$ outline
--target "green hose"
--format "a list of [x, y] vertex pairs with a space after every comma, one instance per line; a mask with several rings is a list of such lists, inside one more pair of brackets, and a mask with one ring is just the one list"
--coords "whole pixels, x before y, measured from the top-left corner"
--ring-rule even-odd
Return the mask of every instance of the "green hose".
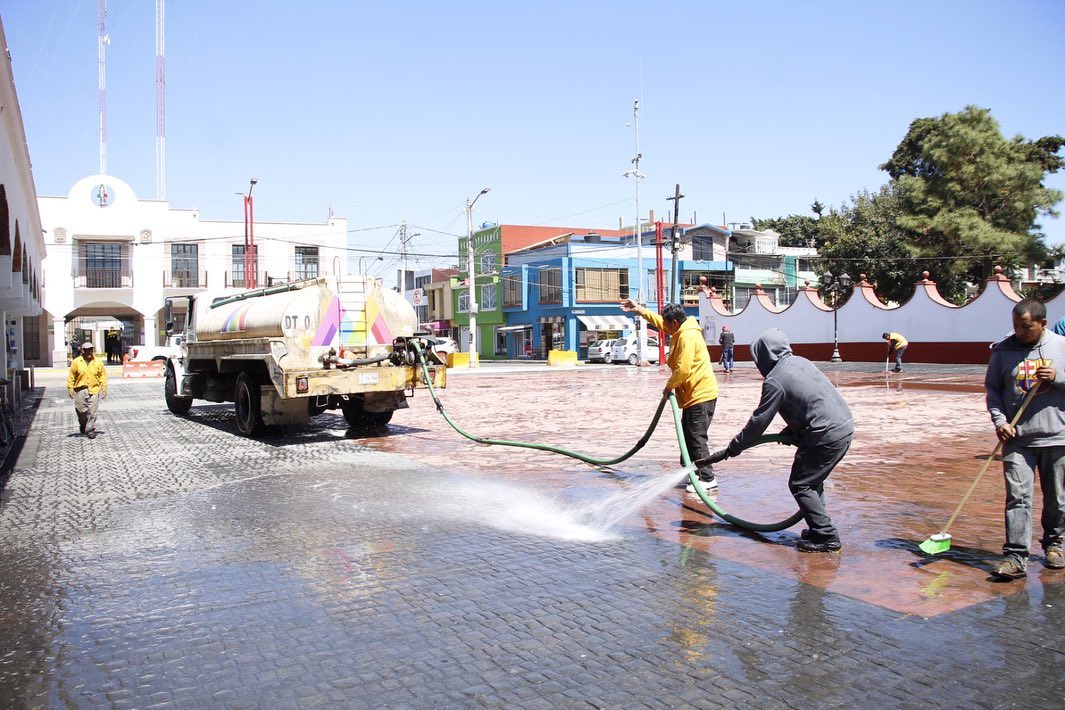
[[[660, 420], [667, 398], [663, 397], [647, 430], [635, 446], [617, 458], [598, 458], [567, 449], [545, 444], [476, 437], [464, 431], [447, 414], [433, 386], [421, 348], [416, 341], [411, 341], [421, 365], [426, 385], [437, 409], [452, 428], [458, 433], [469, 440], [483, 444], [526, 448], [552, 452], [580, 460], [593, 465], [608, 466], [625, 461], [645, 446]], [[689, 478], [699, 498], [722, 520], [742, 528], [757, 532], [773, 532], [790, 528], [804, 518], [800, 510], [781, 522], [764, 524], [750, 522], [729, 514], [710, 497], [702, 486], [694, 468], [689, 472]], [[672, 411], [683, 463], [686, 468], [692, 467], [683, 432], [680, 411], [672, 392], [668, 398]], [[794, 445], [794, 440], [790, 437], [778, 435], [765, 435], [756, 439], [752, 446], [773, 442]]]

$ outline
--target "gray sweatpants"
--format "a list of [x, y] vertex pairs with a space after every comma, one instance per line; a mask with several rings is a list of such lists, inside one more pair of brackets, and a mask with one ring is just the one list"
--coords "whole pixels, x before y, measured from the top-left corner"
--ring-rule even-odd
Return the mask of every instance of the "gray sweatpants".
[[82, 433], [95, 432], [95, 425], [99, 403], [99, 393], [95, 394], [90, 394], [88, 388], [74, 391], [74, 403], [80, 429]]
[[1032, 505], [1035, 471], [1038, 470], [1043, 502], [1041, 519], [1042, 533], [1041, 544], [1044, 550], [1051, 545], [1061, 545], [1065, 531], [1065, 446], [1051, 447], [1011, 447], [1009, 443], [1004, 446], [1003, 465], [1006, 492], [1005, 507], [1005, 523], [1006, 541], [1003, 547], [1004, 555], [1027, 559], [1032, 532]]

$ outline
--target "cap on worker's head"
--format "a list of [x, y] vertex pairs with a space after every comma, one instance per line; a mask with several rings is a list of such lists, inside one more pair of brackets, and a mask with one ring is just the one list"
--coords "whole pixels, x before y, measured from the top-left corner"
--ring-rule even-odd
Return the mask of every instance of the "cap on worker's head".
[[90, 350], [94, 349], [94, 346], [92, 342], [86, 341], [81, 345], [81, 349], [84, 350]]

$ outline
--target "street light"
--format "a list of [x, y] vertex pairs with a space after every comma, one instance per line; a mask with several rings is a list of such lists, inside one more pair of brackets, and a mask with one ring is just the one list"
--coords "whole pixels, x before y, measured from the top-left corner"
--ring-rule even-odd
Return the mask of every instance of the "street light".
[[254, 288], [256, 284], [254, 249], [253, 220], [253, 206], [252, 191], [257, 182], [257, 178], [251, 178], [248, 194], [238, 193], [243, 196], [245, 234], [244, 235], [244, 254], [245, 288]]
[[473, 232], [472, 214], [473, 208], [479, 197], [490, 191], [491, 187], [486, 187], [480, 191], [472, 201], [468, 198], [466, 207], [467, 219], [467, 247], [469, 291], [469, 367], [478, 367], [477, 328], [476, 322], [477, 308], [475, 274], [475, 259], [474, 248], [472, 240]]
[[839, 292], [851, 286], [851, 277], [845, 272], [840, 275], [837, 281], [831, 272], [827, 271], [821, 276], [821, 281], [825, 288], [826, 292], [833, 293], [833, 311], [834, 345], [833, 352], [831, 358], [831, 362], [841, 362], [842, 359], [839, 352], [838, 329], [838, 305]]
[[[364, 255], [359, 257], [359, 271], [360, 275], [365, 275], [364, 259], [370, 258]], [[380, 256], [375, 257], [377, 261], [382, 261], [384, 256]]]

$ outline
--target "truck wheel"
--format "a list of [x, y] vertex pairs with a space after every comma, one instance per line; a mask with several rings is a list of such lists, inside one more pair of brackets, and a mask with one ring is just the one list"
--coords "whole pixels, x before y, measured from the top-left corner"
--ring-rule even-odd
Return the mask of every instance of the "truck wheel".
[[250, 437], [258, 436], [265, 430], [261, 410], [261, 393], [259, 384], [252, 375], [242, 372], [237, 377], [234, 397], [235, 403], [237, 428], [242, 435]]
[[390, 422], [394, 413], [393, 411], [383, 412], [366, 412], [363, 408], [363, 401], [352, 398], [342, 404], [342, 411], [346, 420], [350, 427], [355, 428], [364, 428], [378, 426], [384, 426]]
[[165, 400], [169, 411], [174, 414], [179, 416], [183, 416], [187, 414], [191, 408], [193, 402], [192, 398], [182, 397], [177, 395], [176, 373], [173, 367], [167, 367], [165, 377]]

